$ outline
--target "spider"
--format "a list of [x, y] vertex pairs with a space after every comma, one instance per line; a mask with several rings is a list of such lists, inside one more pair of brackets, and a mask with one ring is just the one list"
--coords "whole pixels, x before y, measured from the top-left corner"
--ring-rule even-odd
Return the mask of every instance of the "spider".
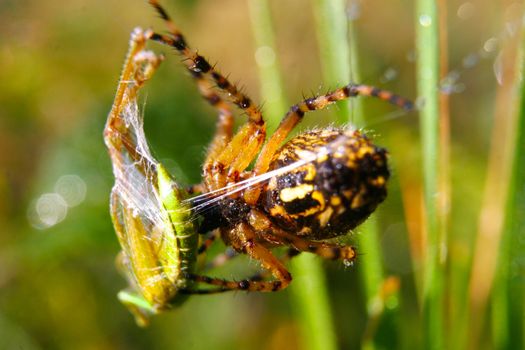
[[[155, 0], [148, 0], [169, 28], [167, 34], [136, 30], [140, 39], [132, 39], [132, 45], [143, 47], [145, 40], [155, 41], [173, 48], [184, 58], [183, 62], [193, 78], [202, 96], [218, 113], [216, 132], [207, 151], [202, 170], [202, 183], [192, 187], [190, 192], [200, 194], [176, 205], [167, 206], [161, 199], [160, 207], [169, 213], [180, 211], [188, 205], [192, 206], [192, 215], [201, 218], [199, 222], [191, 221], [194, 227], [184, 229], [192, 238], [197, 232], [205, 234], [212, 232], [197, 250], [194, 240], [186, 250], [173, 249], [174, 257], [163, 262], [159, 251], [145, 252], [140, 245], [135, 248], [143, 264], [151, 253], [160, 269], [166, 269], [165, 263], [187, 266], [174, 272], [176, 276], [155, 275], [150, 277], [176, 284], [169, 293], [162, 292], [169, 287], [163, 284], [156, 290], [151, 281], [132, 275], [141, 271], [133, 263], [134, 257], [126, 254], [127, 263], [132, 266], [131, 283], [137, 285], [154, 310], [163, 310], [178, 294], [205, 294], [236, 290], [271, 292], [285, 289], [293, 279], [283, 261], [301, 252], [309, 252], [331, 260], [340, 260], [350, 265], [357, 257], [356, 250], [351, 246], [333, 244], [325, 240], [345, 234], [365, 220], [386, 197], [386, 185], [389, 175], [386, 150], [376, 146], [360, 131], [333, 127], [304, 132], [286, 142], [286, 138], [308, 112], [322, 109], [334, 102], [357, 96], [373, 96], [407, 110], [414, 109], [411, 102], [390, 92], [368, 85], [350, 84], [326, 94], [306, 99], [291, 107], [283, 118], [275, 132], [266, 141], [266, 125], [261, 111], [246, 94], [242, 92], [204, 58], [189, 47], [185, 39], [163, 7]], [[195, 255], [204, 252], [218, 236], [238, 253], [246, 254], [258, 262], [273, 279], [266, 278], [264, 274], [241, 280], [227, 280], [195, 274], [194, 266]], [[234, 118], [231, 107], [237, 107], [247, 115], [248, 121], [233, 133]], [[146, 67], [138, 71], [142, 77], [142, 83], [152, 75], [157, 65], [146, 59]], [[289, 248], [287, 256], [281, 260], [272, 253], [272, 248], [284, 246]], [[148, 180], [156, 191], [164, 184], [158, 169], [154, 178]], [[110, 117], [115, 116], [124, 103], [121, 99], [113, 107]], [[124, 145], [134, 162], [139, 162], [143, 159], [135, 155], [131, 147]], [[125, 75], [132, 76], [127, 62], [120, 84], [126, 84]], [[118, 227], [120, 215], [117, 211], [113, 215], [117, 234], [123, 227]], [[136, 234], [149, 235], [147, 225], [142, 225]], [[108, 144], [112, 131], [107, 125], [105, 137]], [[205, 289], [194, 288], [197, 282], [211, 286]], [[165, 245], [157, 242], [154, 251]], [[180, 233], [175, 226], [174, 234]]]
[[[366, 85], [350, 84], [327, 94], [307, 99], [291, 107], [274, 132], [265, 144], [266, 131], [264, 119], [260, 110], [247, 95], [242, 92], [204, 58], [189, 47], [184, 37], [163, 7], [155, 0], [149, 0], [166, 25], [170, 34], [165, 35], [152, 32], [149, 39], [174, 48], [183, 58], [202, 95], [218, 112], [217, 130], [209, 148], [202, 169], [203, 183], [197, 187], [203, 194], [199, 198], [219, 197], [214, 208], [205, 215], [198, 231], [215, 231], [201, 250], [218, 236], [236, 251], [247, 255], [256, 260], [273, 275], [274, 280], [247, 279], [240, 281], [229, 281], [194, 275], [190, 277], [196, 281], [212, 285], [218, 288], [196, 291], [200, 293], [211, 293], [229, 290], [278, 291], [288, 286], [293, 278], [282, 262], [270, 252], [273, 247], [286, 246], [297, 252], [311, 252], [324, 258], [352, 263], [357, 257], [354, 247], [336, 245], [322, 240], [345, 234], [365, 220], [386, 197], [386, 183], [389, 177], [386, 149], [375, 146], [362, 132], [340, 128], [327, 128], [305, 132], [284, 143], [286, 138], [307, 112], [322, 109], [337, 101], [360, 95], [376, 97], [407, 110], [414, 109], [411, 102], [390, 92]], [[247, 115], [248, 120], [234, 135], [231, 105], [236, 106]], [[247, 169], [254, 160], [253, 169]], [[270, 179], [264, 175], [273, 173]]]

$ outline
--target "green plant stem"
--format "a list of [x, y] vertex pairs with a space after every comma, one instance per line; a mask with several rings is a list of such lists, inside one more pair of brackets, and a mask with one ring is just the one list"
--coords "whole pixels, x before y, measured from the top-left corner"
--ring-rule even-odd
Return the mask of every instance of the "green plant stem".
[[439, 170], [438, 166], [439, 152], [438, 144], [439, 136], [439, 101], [438, 97], [439, 75], [439, 55], [438, 14], [436, 2], [432, 0], [418, 0], [416, 4], [416, 41], [417, 63], [417, 78], [418, 96], [425, 102], [420, 111], [421, 127], [421, 137], [423, 157], [423, 179], [424, 197], [427, 239], [427, 245], [423, 283], [423, 312], [425, 336], [425, 349], [442, 349], [444, 344], [443, 316], [444, 306], [443, 285], [445, 268], [442, 242], [444, 238], [440, 234], [437, 217], [437, 204], [436, 195], [439, 189], [438, 176]]
[[[313, 0], [313, 11], [316, 23], [316, 31], [324, 80], [324, 83], [331, 89], [348, 84], [351, 75], [350, 68], [350, 50], [348, 46], [346, 9], [344, 0]], [[349, 120], [350, 100], [338, 102], [337, 115], [339, 123], [347, 123]]]
[[[356, 26], [354, 20], [348, 20], [348, 39], [349, 43], [350, 71], [350, 82], [361, 83], [361, 76], [358, 49], [358, 36], [356, 30]], [[364, 110], [362, 100], [358, 98], [349, 99], [351, 109], [349, 119], [347, 116], [347, 121], [358, 127], [365, 125]], [[346, 69], [340, 72], [344, 75]], [[345, 52], [342, 52], [342, 56], [344, 56]]]
[[320, 350], [328, 350], [337, 349], [336, 333], [331, 312], [330, 303], [326, 285], [326, 280], [323, 268], [319, 258], [311, 254], [302, 254], [292, 262], [292, 271], [294, 275], [294, 281], [290, 288], [291, 291], [294, 311], [297, 317], [300, 322], [302, 339], [301, 342], [301, 349]]
[[[451, 153], [450, 114], [450, 95], [442, 93], [439, 97], [439, 152], [438, 161], [439, 171], [438, 176], [439, 196], [437, 199], [437, 215], [439, 234], [439, 244], [448, 251], [449, 247], [449, 227], [451, 207], [452, 190], [451, 173]], [[448, 11], [447, 0], [437, 0], [437, 7], [439, 20], [438, 24], [439, 36], [439, 77], [441, 81], [446, 78], [449, 73], [448, 54], [449, 56], [448, 39], [447, 15]], [[444, 329], [444, 333], [451, 335], [450, 331], [457, 321], [451, 317], [451, 310], [446, 307], [452, 304], [453, 295], [446, 295], [443, 300], [444, 316], [443, 315]], [[443, 275], [443, 292], [450, 287], [450, 261], [442, 261]], [[449, 335], [444, 341], [444, 346], [449, 349], [453, 341]], [[442, 252], [441, 258], [444, 260], [449, 260], [446, 252]]]
[[[303, 254], [292, 261], [292, 272], [294, 280], [290, 288], [293, 309], [300, 326], [302, 344], [301, 348], [314, 350], [329, 349], [327, 350], [337, 349], [335, 329], [332, 318], [324, 273], [320, 261], [313, 255]], [[272, 101], [267, 110], [271, 114], [266, 120], [276, 126], [284, 114], [287, 105], [283, 91], [282, 82], [276, 57], [272, 62], [258, 62], [262, 99]], [[249, 0], [248, 4], [250, 9], [251, 21], [257, 49], [264, 47], [271, 50], [275, 53], [275, 49], [270, 11], [266, 0]]]

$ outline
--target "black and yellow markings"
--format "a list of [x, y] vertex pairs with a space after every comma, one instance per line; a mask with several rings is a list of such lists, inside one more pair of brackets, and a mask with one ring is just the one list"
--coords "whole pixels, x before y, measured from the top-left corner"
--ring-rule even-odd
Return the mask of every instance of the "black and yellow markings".
[[[299, 236], [328, 237], [339, 234], [354, 227], [365, 219], [378, 204], [383, 201], [386, 195], [386, 185], [389, 175], [387, 166], [386, 151], [376, 147], [363, 135], [358, 130], [330, 129], [314, 130], [301, 134], [290, 141], [275, 155], [271, 165], [272, 169], [290, 165], [300, 160], [311, 159], [314, 154], [315, 159], [285, 173], [272, 178], [266, 188], [263, 204], [270, 217], [283, 228], [289, 228], [293, 226]], [[320, 101], [305, 100], [304, 107], [311, 105]], [[334, 98], [340, 98], [345, 91], [334, 92]]]
[[386, 180], [384, 176], [378, 176], [375, 178], [369, 179], [368, 183], [376, 187], [382, 187], [386, 185]]
[[[288, 201], [282, 201], [282, 205], [286, 211], [287, 215], [292, 218], [296, 219], [301, 217], [305, 217], [316, 214], [324, 209], [325, 205], [324, 196], [321, 191], [312, 191], [304, 195], [305, 196], [301, 198], [297, 197]], [[282, 193], [285, 189], [279, 191]]]
[[327, 209], [317, 215], [317, 219], [319, 222], [320, 227], [325, 227], [329, 221], [331, 217], [334, 212], [334, 210], [332, 207], [328, 207]]
[[285, 188], [280, 191], [279, 196], [282, 202], [287, 203], [291, 202], [295, 200], [300, 200], [304, 199], [307, 195], [311, 195], [314, 189], [313, 184], [302, 184], [297, 186], [289, 188]]

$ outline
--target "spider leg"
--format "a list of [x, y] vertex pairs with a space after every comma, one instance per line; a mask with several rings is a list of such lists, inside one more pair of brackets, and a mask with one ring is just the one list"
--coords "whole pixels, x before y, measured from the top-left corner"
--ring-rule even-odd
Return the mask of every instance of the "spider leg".
[[261, 281], [259, 275], [252, 279], [246, 279], [238, 281], [232, 281], [193, 274], [189, 274], [185, 277], [196, 282], [214, 286], [217, 288], [205, 289], [193, 289], [181, 290], [180, 292], [188, 294], [211, 294], [234, 290], [271, 292], [276, 291], [286, 288], [292, 279], [291, 275], [282, 263], [265, 247], [260, 243], [256, 242], [256, 235], [252, 228], [247, 224], [242, 222], [233, 229], [233, 233], [237, 238], [235, 245], [237, 249], [249, 255], [253, 258], [261, 262], [263, 268], [268, 269], [277, 280], [269, 281]]
[[[219, 267], [223, 265], [227, 262], [239, 256], [237, 252], [231, 248], [228, 248], [225, 253], [220, 254], [216, 256], [213, 260], [206, 265], [204, 269], [207, 270], [213, 269]], [[294, 257], [302, 253], [294, 248], [288, 248], [283, 256], [279, 258], [284, 265]], [[271, 271], [265, 270], [254, 274], [247, 279], [251, 280], [255, 280], [259, 281], [269, 277]]]
[[218, 117], [215, 135], [208, 150], [204, 164], [210, 164], [220, 153], [231, 140], [233, 133], [233, 116], [228, 104], [213, 90], [214, 86], [207, 77], [214, 72], [207, 74], [201, 68], [210, 66], [205, 59], [194, 52], [186, 45], [184, 38], [162, 6], [156, 1], [151, 0], [150, 3], [165, 21], [172, 37], [168, 37], [156, 34], [152, 35], [151, 39], [176, 48], [185, 58], [184, 62], [187, 68], [194, 79], [203, 98], [218, 111]]
[[330, 260], [341, 260], [347, 263], [351, 263], [356, 260], [357, 254], [355, 248], [351, 246], [339, 245], [322, 242], [312, 241], [286, 232], [282, 230], [275, 230], [270, 234], [285, 245], [291, 246], [301, 252], [309, 252]]
[[[154, 7], [160, 16], [165, 22], [170, 32], [169, 36], [156, 33], [152, 33], [149, 38], [150, 39], [175, 48], [185, 59], [185, 64], [200, 86], [204, 87], [205, 83], [213, 82], [222, 93], [226, 101], [237, 106], [248, 115], [249, 122], [240, 129], [233, 139], [231, 130], [233, 123], [231, 114], [219, 113], [218, 130], [209, 150], [203, 167], [204, 177], [207, 181], [208, 188], [217, 189], [223, 187], [229, 182], [237, 181], [240, 173], [248, 166], [258, 153], [265, 139], [265, 124], [261, 112], [248, 96], [243, 93], [223, 75], [207, 62], [205, 58], [190, 49], [181, 33], [162, 6], [155, 0], [149, 0], [150, 4]], [[205, 98], [213, 105], [226, 105], [217, 94]], [[204, 97], [203, 91], [208, 91], [210, 87], [206, 85], [205, 89], [200, 87], [201, 93]]]
[[[388, 91], [366, 85], [354, 84], [350, 84], [324, 95], [306, 99], [291, 107], [280, 123], [278, 127], [261, 151], [258, 157], [253, 170], [253, 177], [265, 173], [268, 169], [273, 156], [283, 142], [296, 125], [301, 121], [306, 112], [322, 109], [331, 104], [351, 97], [362, 96], [366, 96], [375, 97], [407, 110], [413, 110], [414, 106], [412, 102]], [[257, 187], [253, 187], [245, 192], [244, 197], [247, 204], [254, 205], [257, 201], [262, 190]]]
[[199, 255], [205, 253], [210, 246], [214, 243], [216, 239], [220, 236], [219, 231], [220, 230], [214, 230], [211, 235], [210, 235], [203, 241], [199, 247], [197, 252]]
[[264, 142], [266, 134], [264, 122], [260, 124], [249, 122], [240, 128], [240, 129], [217, 157], [216, 159], [209, 163], [204, 165], [203, 170], [205, 175], [204, 177], [208, 182], [209, 188], [218, 189], [223, 187], [230, 183], [240, 182], [241, 174], [250, 164], [257, 155]]
[[208, 63], [205, 58], [189, 48], [182, 34], [171, 19], [163, 7], [159, 4], [157, 0], [150, 0], [149, 3], [153, 6], [160, 16], [165, 21], [171, 36], [154, 33], [148, 38], [174, 48], [186, 59], [184, 61], [188, 69], [193, 73], [200, 75], [204, 75], [217, 85], [218, 89], [222, 91], [229, 102], [236, 105], [247, 114], [250, 120], [258, 123], [262, 123], [262, 115], [256, 106], [249, 97], [244, 94], [224, 76]]
[[[301, 252], [294, 248], [288, 248], [285, 253], [281, 258], [280, 256], [280, 261], [284, 264], [288, 263], [291, 259], [299, 255]], [[265, 270], [251, 276], [249, 279], [254, 280], [262, 280], [268, 278], [270, 274], [271, 274], [269, 270]]]
[[[206, 78], [204, 74], [193, 67], [193, 63], [186, 64], [189, 71], [195, 82], [202, 97], [218, 112], [218, 116], [216, 126], [216, 132], [207, 152], [205, 163], [209, 163], [213, 159], [221, 152], [231, 139], [233, 134], [233, 116], [229, 105], [223, 100], [219, 94], [214, 91], [214, 85], [208, 80]], [[167, 40], [167, 44], [173, 41], [171, 38], [164, 37], [164, 40]], [[152, 40], [156, 35], [152, 34]]]

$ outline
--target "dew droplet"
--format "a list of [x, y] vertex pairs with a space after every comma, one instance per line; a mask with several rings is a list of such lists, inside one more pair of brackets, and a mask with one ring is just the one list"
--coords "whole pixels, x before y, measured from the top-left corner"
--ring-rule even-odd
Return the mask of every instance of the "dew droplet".
[[359, 19], [361, 15], [361, 5], [360, 1], [352, 0], [354, 1], [350, 1], [350, 2], [347, 9], [347, 17], [349, 21], [353, 21]]
[[445, 94], [449, 94], [453, 93], [455, 84], [456, 84], [459, 77], [459, 73], [456, 71], [452, 71], [454, 72], [451, 72], [441, 80], [440, 85], [440, 91]]
[[346, 259], [342, 261], [344, 262], [343, 263], [345, 267], [352, 267], [354, 264], [355, 263], [351, 260]]
[[503, 71], [502, 56], [500, 53], [496, 58], [493, 65], [493, 71], [496, 79], [499, 85], [502, 85], [503, 83]]
[[518, 22], [514, 22], [510, 21], [505, 23], [506, 35], [507, 33], [508, 37], [514, 37], [517, 33], [520, 24]]
[[465, 69], [468, 69], [474, 67], [479, 61], [479, 55], [475, 53], [472, 53], [463, 58], [462, 64]]
[[419, 18], [419, 23], [424, 27], [429, 27], [432, 23], [432, 17], [426, 14], [421, 14]]
[[391, 67], [389, 68], [387, 68], [383, 74], [383, 75], [380, 80], [382, 83], [386, 83], [393, 80], [397, 78], [398, 74], [398, 71], [395, 69]]
[[487, 52], [493, 52], [497, 49], [498, 45], [498, 39], [493, 37], [484, 42], [483, 49], [483, 50]]
[[474, 15], [475, 10], [475, 6], [473, 3], [469, 2], [464, 2], [466, 3], [461, 4], [458, 9], [457, 12], [457, 16], [462, 20], [466, 20], [470, 18]]

